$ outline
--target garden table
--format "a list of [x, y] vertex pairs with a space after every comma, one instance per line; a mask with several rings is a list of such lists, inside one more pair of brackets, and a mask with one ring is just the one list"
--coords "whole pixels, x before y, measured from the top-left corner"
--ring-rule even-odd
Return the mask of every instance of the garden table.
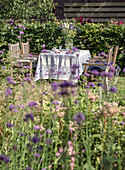
[[[37, 65], [35, 74], [34, 81], [36, 81], [40, 79], [52, 79], [65, 80], [69, 80], [73, 82], [77, 82], [78, 81], [77, 77], [81, 75], [83, 73], [84, 69], [84, 68], [82, 65], [82, 63], [84, 63], [91, 58], [90, 51], [88, 50], [78, 50], [77, 52], [73, 52], [66, 54], [68, 53], [64, 50], [61, 51], [63, 52], [55, 52], [51, 50], [47, 50], [45, 53], [41, 53], [39, 56]], [[73, 74], [73, 69], [75, 69], [76, 68], [72, 66], [76, 66], [76, 64], [79, 68], [80, 69], [76, 69], [76, 74]]]

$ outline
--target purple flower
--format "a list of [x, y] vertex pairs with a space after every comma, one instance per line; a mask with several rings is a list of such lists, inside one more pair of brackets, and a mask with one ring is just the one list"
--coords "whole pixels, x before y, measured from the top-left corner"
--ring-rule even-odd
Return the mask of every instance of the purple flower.
[[110, 89], [110, 90], [112, 93], [116, 93], [118, 91], [117, 88], [116, 88], [112, 86]]
[[32, 69], [28, 66], [23, 66], [24, 69]]
[[125, 73], [125, 66], [123, 69], [123, 73]]
[[89, 87], [90, 86], [95, 87], [95, 84], [91, 82], [88, 82]]
[[13, 150], [16, 151], [17, 150], [17, 146], [15, 145], [13, 145]]
[[124, 125], [125, 124], [123, 120], [121, 123], [121, 125]]
[[42, 170], [46, 170], [46, 168], [42, 168]]
[[106, 77], [108, 74], [108, 73], [104, 71], [100, 73], [101, 78], [102, 77]]
[[10, 24], [13, 25], [13, 23]]
[[78, 69], [80, 67], [78, 65], [74, 64], [72, 67], [72, 69]]
[[27, 28], [23, 27], [24, 30]]
[[100, 75], [99, 74], [98, 70], [92, 70], [91, 73], [96, 76]]
[[46, 138], [48, 139], [46, 139], [46, 144], [50, 145], [51, 143], [51, 139]]
[[32, 139], [32, 141], [34, 144], [39, 142], [41, 140], [37, 137], [35, 135]]
[[46, 133], [52, 134], [52, 132], [49, 128], [48, 130], [47, 128]]
[[70, 94], [66, 91], [62, 91], [57, 94], [61, 95], [68, 95]]
[[68, 81], [65, 81], [62, 83], [58, 85], [62, 88], [66, 88], [71, 87], [74, 85], [72, 83]]
[[0, 160], [6, 163], [7, 163], [11, 160], [5, 155], [0, 155]]
[[28, 104], [29, 107], [33, 107], [38, 105], [36, 101], [30, 101]]
[[72, 49], [74, 52], [78, 51], [78, 48], [77, 47], [73, 47]]
[[44, 49], [40, 52], [45, 53], [48, 51], [45, 49]]
[[52, 90], [56, 91], [58, 89], [59, 85], [57, 82], [52, 82], [51, 85]]
[[17, 29], [17, 26], [15, 26], [14, 29]]
[[14, 105], [10, 105], [9, 108], [11, 110], [15, 109], [17, 107]]
[[85, 73], [84, 76], [89, 77], [91, 75], [89, 73]]
[[3, 66], [2, 65], [2, 69], [5, 69], [7, 67]]
[[12, 90], [8, 88], [7, 89], [5, 92], [6, 97], [7, 96], [12, 95]]
[[19, 25], [17, 26], [21, 28], [22, 26], [23, 25]]
[[90, 86], [89, 85], [85, 85], [84, 88], [90, 88]]
[[29, 119], [33, 121], [34, 119], [34, 117], [32, 113], [28, 113], [30, 114], [26, 114], [25, 117], [24, 121], [27, 121]]
[[34, 156], [35, 157], [37, 158], [41, 156], [40, 155], [39, 153], [35, 153]]
[[20, 31], [20, 35], [23, 35], [25, 33], [22, 31]]
[[83, 113], [79, 112], [78, 114], [73, 117], [73, 120], [77, 122], [79, 124], [83, 122], [81, 121], [85, 121], [85, 117]]
[[39, 124], [38, 126], [37, 124], [34, 128], [34, 130], [39, 130], [40, 128]]
[[77, 104], [80, 102], [77, 100], [75, 100], [74, 103]]
[[15, 127], [14, 126], [14, 125], [10, 123], [8, 123], [6, 124], [7, 128]]
[[59, 26], [59, 30], [60, 29], [63, 27]]
[[109, 77], [113, 77], [114, 76], [113, 72], [108, 72], [107, 75]]
[[42, 44], [42, 46], [44, 49], [46, 45], [44, 44]]
[[13, 79], [12, 77], [8, 76], [6, 79], [8, 82]]
[[70, 30], [73, 30], [73, 26], [72, 27], [71, 25]]
[[20, 39], [20, 36], [17, 36], [18, 39]]
[[15, 81], [11, 80], [7, 81], [11, 84], [15, 85], [17, 83]]
[[116, 69], [114, 68], [116, 67], [110, 66], [110, 71], [115, 72]]

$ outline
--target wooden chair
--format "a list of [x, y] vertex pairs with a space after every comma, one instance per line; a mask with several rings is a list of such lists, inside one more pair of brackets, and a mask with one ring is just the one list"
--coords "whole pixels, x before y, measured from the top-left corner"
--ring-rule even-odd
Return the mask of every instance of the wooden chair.
[[[27, 57], [29, 58], [25, 58], [21, 59], [20, 56], [20, 50], [19, 43], [15, 43], [17, 44], [8, 44], [9, 48], [9, 52], [11, 57], [11, 71], [10, 69], [11, 73], [11, 76], [13, 76], [13, 67], [18, 67], [14, 64], [14, 60], [18, 63], [22, 64], [23, 65], [29, 65], [30, 67], [30, 73], [32, 76], [32, 64], [34, 61], [34, 59], [32, 58]], [[21, 67], [21, 65], [17, 66], [20, 67]]]
[[34, 59], [34, 62], [33, 65], [34, 63], [33, 68], [37, 67], [36, 66], [37, 60], [38, 60], [39, 54], [35, 53], [30, 53], [30, 49], [29, 42], [23, 43], [22, 41], [21, 46], [21, 48], [22, 54], [19, 55], [23, 58], [25, 58], [29, 57]]
[[99, 57], [100, 58], [93, 58], [89, 60], [87, 60], [87, 63], [83, 63], [82, 65], [84, 66], [84, 73], [88, 73], [87, 72], [91, 73], [91, 70], [97, 70], [95, 69], [99, 70], [97, 69], [103, 70], [103, 67], [105, 70], [104, 66], [105, 68], [105, 63], [109, 64], [111, 62], [112, 58], [113, 47], [108, 50], [108, 55], [107, 59], [103, 59]]
[[[113, 47], [108, 50], [108, 55], [107, 59], [101, 58], [99, 57], [98, 59], [98, 56], [87, 61], [87, 63], [83, 63], [82, 65], [83, 65], [85, 69], [84, 68], [84, 73], [88, 73], [87, 72], [91, 74], [91, 81], [92, 80], [94, 79], [94, 75], [90, 73], [93, 71], [91, 70], [97, 70], [101, 72], [104, 71], [108, 72], [109, 70], [109, 65], [111, 62], [112, 66], [115, 66], [117, 56], [118, 52], [118, 50], [119, 46], [116, 46], [114, 51], [114, 55], [112, 56], [113, 51]], [[116, 84], [118, 77], [119, 76], [120, 68], [117, 68], [116, 73], [115, 72], [116, 77], [115, 84]], [[109, 79], [112, 80], [112, 78]]]

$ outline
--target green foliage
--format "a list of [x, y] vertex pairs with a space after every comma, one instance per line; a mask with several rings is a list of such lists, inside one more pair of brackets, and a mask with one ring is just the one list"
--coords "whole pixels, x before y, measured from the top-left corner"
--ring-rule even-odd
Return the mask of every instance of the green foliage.
[[0, 18], [5, 18], [3, 19], [11, 18], [15, 19], [34, 18], [32, 17], [39, 19], [49, 19], [53, 16], [52, 15], [54, 16], [54, 14], [52, 14], [53, 10], [55, 7], [56, 3], [53, 2], [53, 0], [10, 0], [12, 1], [6, 0], [1, 0], [0, 5]]
[[[65, 48], [64, 44], [65, 44], [64, 36], [61, 29], [59, 27], [61, 23], [61, 22], [56, 19], [50, 18], [52, 19], [41, 23], [37, 21], [31, 20], [32, 21], [21, 20], [15, 21], [13, 25], [6, 25], [6, 23], [4, 20], [0, 20], [0, 49], [2, 50], [3, 48], [8, 49], [8, 43], [15, 43], [19, 41], [17, 37], [17, 36], [21, 35], [19, 34], [20, 30], [21, 30], [25, 31], [24, 32], [24, 35], [21, 37], [23, 42], [30, 40], [30, 51], [39, 53], [42, 49], [42, 44], [46, 44], [46, 49], [50, 49], [54, 46], [59, 47], [59, 45], [62, 45], [64, 49]], [[81, 49], [89, 49], [92, 55], [97, 54], [103, 51], [107, 53], [109, 48], [116, 45], [119, 45], [119, 50], [117, 59], [117, 63], [122, 69], [124, 66], [124, 61], [125, 55], [124, 51], [125, 37], [125, 29], [124, 25], [118, 25], [116, 22], [115, 24], [109, 23], [104, 24], [100, 23], [96, 24], [92, 23], [87, 23], [87, 22], [83, 25], [79, 24], [81, 23], [76, 24], [76, 27], [77, 31], [74, 38], [74, 46], [75, 46]], [[23, 26], [22, 28], [18, 27], [19, 23]], [[23, 27], [27, 29], [24, 30], [23, 30]], [[17, 26], [17, 29], [13, 27]]]

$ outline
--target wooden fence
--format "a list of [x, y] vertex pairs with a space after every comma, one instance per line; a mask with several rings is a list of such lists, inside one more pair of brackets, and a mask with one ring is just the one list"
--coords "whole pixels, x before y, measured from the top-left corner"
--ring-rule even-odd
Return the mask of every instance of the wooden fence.
[[82, 16], [84, 18], [89, 18], [93, 19], [93, 22], [106, 22], [107, 20], [111, 20], [113, 19], [118, 21], [122, 21], [125, 22], [125, 2], [100, 2], [96, 3], [64, 3], [64, 17], [69, 18], [74, 18]]

